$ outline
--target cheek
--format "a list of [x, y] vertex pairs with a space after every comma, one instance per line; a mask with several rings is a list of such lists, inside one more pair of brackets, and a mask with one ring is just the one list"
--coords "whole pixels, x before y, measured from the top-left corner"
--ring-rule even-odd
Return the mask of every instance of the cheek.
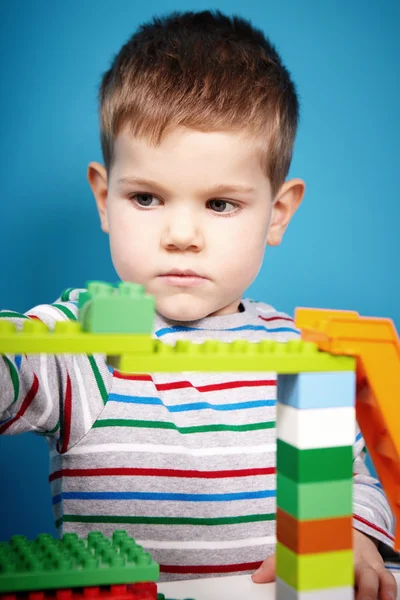
[[257, 273], [261, 265], [266, 247], [269, 218], [251, 219], [238, 223], [238, 227], [232, 228], [226, 236], [215, 236], [217, 247], [216, 256], [220, 256], [222, 262], [231, 274], [239, 274], [243, 271], [249, 272], [249, 277]]
[[243, 290], [249, 286], [253, 282], [260, 270], [263, 260], [265, 249], [265, 244], [259, 243], [254, 243], [254, 240], [248, 239], [246, 243], [241, 243], [237, 245], [235, 249], [231, 254], [226, 268], [226, 272], [232, 285], [237, 286]]
[[116, 270], [121, 279], [128, 280], [133, 280], [139, 283], [143, 282], [153, 253], [150, 251], [151, 237], [146, 233], [146, 229], [142, 227], [131, 211], [123, 210], [118, 210], [110, 211], [109, 218], [109, 229], [110, 247], [113, 263]]

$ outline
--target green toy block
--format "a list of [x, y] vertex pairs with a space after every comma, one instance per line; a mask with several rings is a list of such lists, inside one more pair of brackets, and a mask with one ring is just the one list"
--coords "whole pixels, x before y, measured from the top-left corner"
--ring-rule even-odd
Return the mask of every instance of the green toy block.
[[159, 575], [159, 565], [152, 560], [151, 555], [143, 550], [124, 530], [116, 530], [111, 538], [107, 538], [100, 532], [90, 532], [87, 538], [78, 538], [77, 534], [69, 533], [64, 535], [62, 539], [56, 539], [48, 534], [39, 535], [35, 541], [29, 541], [23, 536], [13, 536], [9, 542], [0, 542], [0, 593], [104, 585], [156, 581]]
[[277, 506], [299, 520], [310, 520], [343, 516], [347, 516], [352, 514], [352, 502], [353, 480], [350, 478], [344, 480], [310, 483], [299, 483], [277, 472]]
[[315, 554], [297, 554], [279, 542], [278, 541], [276, 548], [277, 577], [296, 589], [301, 591], [310, 590], [332, 588], [338, 588], [353, 585], [354, 577], [353, 550], [345, 550]]
[[45, 324], [37, 320], [27, 320], [23, 322], [21, 330], [17, 330], [16, 325], [10, 321], [0, 320], [0, 354], [38, 354], [42, 353], [53, 354], [59, 354], [63, 353], [76, 354], [84, 353], [89, 354], [99, 353], [109, 355], [116, 355], [124, 352], [144, 354], [152, 354], [155, 342], [148, 334], [111, 334], [87, 333], [83, 331], [80, 323], [75, 321], [57, 321], [53, 332]]
[[343, 356], [335, 356], [319, 351], [315, 343], [298, 340], [292, 340], [288, 342], [278, 342], [271, 340], [266, 340], [256, 343], [240, 340], [228, 343], [211, 340], [199, 344], [180, 339], [173, 347], [158, 341], [154, 342], [153, 351], [148, 354], [144, 353], [140, 355], [121, 352], [119, 361], [114, 365], [124, 373], [143, 372], [177, 372], [184, 371], [217, 372], [229, 371], [260, 372], [270, 371], [278, 373], [294, 373], [312, 371], [348, 371], [355, 370], [355, 358]]
[[79, 319], [82, 324], [83, 330], [92, 333], [146, 333], [151, 334], [153, 328], [155, 311], [155, 298], [145, 293], [145, 289], [143, 285], [127, 282], [122, 282], [116, 286], [101, 282], [88, 282], [87, 291], [80, 293], [78, 305], [79, 309]]
[[277, 472], [298, 483], [306, 483], [332, 481], [350, 479], [352, 476], [352, 446], [342, 446], [330, 448], [299, 449], [279, 439], [277, 441]]

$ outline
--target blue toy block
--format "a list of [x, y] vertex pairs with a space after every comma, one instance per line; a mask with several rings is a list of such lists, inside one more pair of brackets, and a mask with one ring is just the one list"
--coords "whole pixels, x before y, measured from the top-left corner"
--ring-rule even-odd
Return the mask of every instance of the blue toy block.
[[355, 398], [355, 386], [356, 384], [354, 371], [344, 371], [339, 373], [337, 372], [300, 373], [295, 375], [279, 375], [278, 380], [277, 396], [279, 402], [296, 408], [304, 409], [325, 408], [348, 407], [354, 406]]

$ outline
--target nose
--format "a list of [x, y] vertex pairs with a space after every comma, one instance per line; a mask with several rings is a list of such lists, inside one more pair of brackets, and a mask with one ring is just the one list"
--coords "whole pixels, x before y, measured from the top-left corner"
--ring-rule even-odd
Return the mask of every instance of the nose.
[[170, 212], [166, 220], [161, 241], [163, 247], [168, 250], [178, 250], [183, 251], [188, 250], [197, 251], [201, 250], [204, 245], [203, 234], [202, 236], [200, 221], [193, 212], [187, 209], [182, 209]]

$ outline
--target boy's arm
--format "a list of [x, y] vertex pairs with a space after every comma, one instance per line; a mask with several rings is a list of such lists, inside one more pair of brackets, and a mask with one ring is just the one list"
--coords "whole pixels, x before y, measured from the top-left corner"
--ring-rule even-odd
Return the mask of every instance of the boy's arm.
[[[40, 366], [35, 357], [6, 355], [0, 357], [0, 434], [16, 434], [30, 431], [45, 434], [58, 435], [60, 410], [57, 395], [59, 386], [57, 382], [53, 382], [51, 394], [47, 386], [40, 379]], [[45, 366], [46, 371], [52, 370], [49, 360]]]
[[[103, 355], [42, 355], [0, 356], [0, 434], [15, 434], [29, 431], [56, 437], [59, 451], [64, 452], [81, 439], [87, 433], [102, 411], [107, 400], [112, 381], [112, 377]], [[0, 311], [0, 319], [11, 320], [19, 326], [26, 318], [40, 319], [52, 329], [56, 321], [77, 319], [77, 306], [74, 300], [67, 301], [59, 301], [52, 305], [41, 305], [23, 315], [6, 311]]]
[[353, 498], [353, 526], [376, 541], [381, 554], [388, 558], [394, 555], [393, 549], [394, 541], [394, 518], [387, 499], [381, 485], [377, 479], [370, 474], [366, 462], [366, 449], [364, 439], [357, 425], [357, 431], [356, 440], [353, 449], [353, 471], [354, 475]]

